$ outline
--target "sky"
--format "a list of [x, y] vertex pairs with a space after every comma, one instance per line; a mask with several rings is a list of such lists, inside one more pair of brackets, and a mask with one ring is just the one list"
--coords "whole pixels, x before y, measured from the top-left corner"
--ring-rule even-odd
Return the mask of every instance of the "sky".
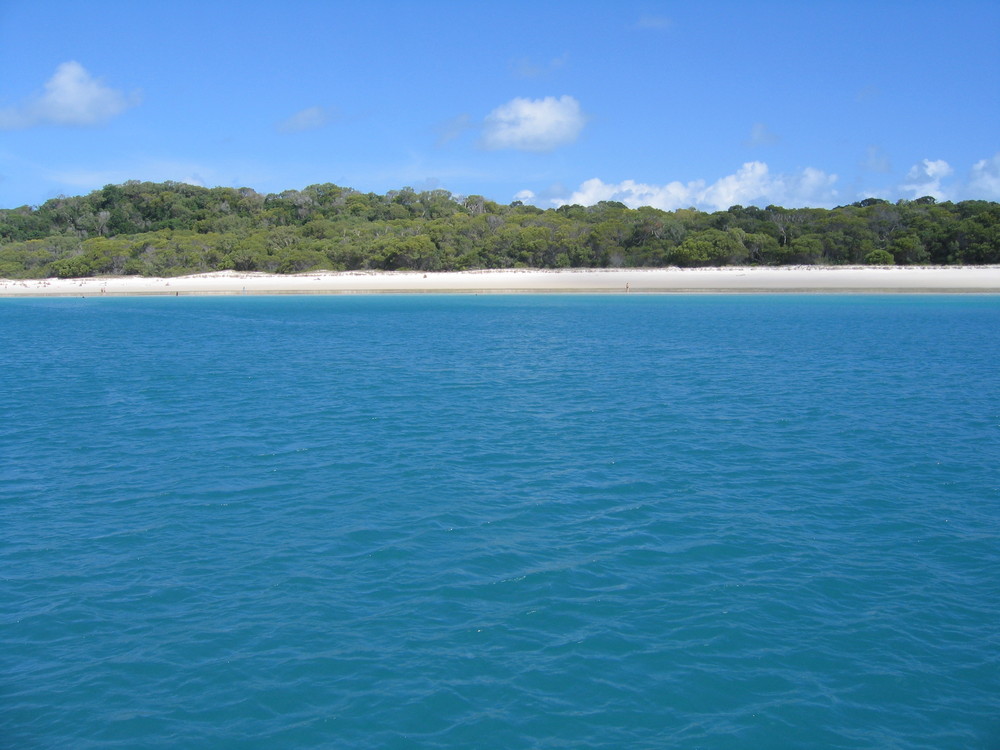
[[1000, 200], [1000, 3], [962, 0], [778, 2], [436, 1], [218, 1], [0, 0], [0, 208], [36, 205], [59, 195], [75, 195], [130, 180], [241, 187], [272, 193], [326, 182], [377, 194], [408, 187], [549, 207], [616, 199], [632, 207], [725, 209], [732, 205], [839, 206], [869, 197]]

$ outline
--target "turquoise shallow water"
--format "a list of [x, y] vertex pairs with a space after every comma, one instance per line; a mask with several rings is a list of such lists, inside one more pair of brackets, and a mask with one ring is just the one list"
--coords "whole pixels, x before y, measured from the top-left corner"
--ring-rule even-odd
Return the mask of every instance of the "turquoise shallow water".
[[1000, 733], [1000, 297], [990, 296], [469, 296], [0, 300], [0, 748], [998, 748]]

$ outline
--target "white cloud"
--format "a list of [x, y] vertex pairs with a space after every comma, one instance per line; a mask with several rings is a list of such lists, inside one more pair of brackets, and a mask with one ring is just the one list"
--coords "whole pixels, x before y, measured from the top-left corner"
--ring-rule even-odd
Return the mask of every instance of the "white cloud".
[[724, 177], [709, 185], [702, 180], [683, 183], [676, 181], [663, 185], [650, 185], [628, 180], [615, 184], [605, 183], [597, 178], [587, 180], [569, 198], [552, 200], [553, 205], [573, 204], [590, 205], [603, 200], [619, 201], [630, 207], [649, 206], [666, 210], [673, 210], [692, 206], [712, 210], [723, 210], [733, 205], [768, 204], [795, 206], [833, 206], [838, 192], [833, 188], [838, 177], [810, 167], [796, 174], [771, 174], [766, 163], [755, 161], [744, 164], [736, 173]]
[[914, 165], [907, 174], [908, 183], [901, 186], [902, 190], [912, 192], [914, 198], [930, 196], [938, 200], [946, 200], [947, 196], [942, 187], [941, 181], [952, 174], [954, 170], [946, 161], [923, 159], [920, 164]]
[[329, 122], [330, 116], [324, 108], [319, 106], [314, 106], [302, 110], [279, 122], [275, 126], [276, 130], [283, 133], [293, 133], [319, 129]]
[[939, 179], [947, 176], [953, 173], [952, 167], [944, 160], [933, 160], [924, 159], [920, 165], [913, 166], [908, 174], [908, 179], [917, 179], [924, 176], [930, 179]]
[[1000, 200], [1000, 151], [991, 158], [981, 160], [973, 166], [969, 187], [973, 198], [992, 200]]
[[705, 203], [719, 209], [727, 208], [732, 205], [750, 203], [755, 199], [766, 195], [768, 191], [769, 171], [766, 164], [758, 161], [746, 163], [734, 174], [723, 177], [703, 191], [699, 197], [699, 203]]
[[744, 145], [750, 147], [756, 147], [772, 145], [780, 142], [780, 137], [768, 129], [766, 125], [762, 123], [755, 123], [752, 128], [751, 133], [748, 139], [744, 141]]
[[118, 90], [112, 89], [90, 75], [82, 65], [72, 60], [59, 65], [51, 78], [45, 83], [44, 92], [18, 106], [0, 109], [0, 130], [11, 130], [28, 128], [40, 125], [89, 126], [104, 124], [139, 102], [138, 94], [127, 95]]
[[576, 141], [586, 121], [578, 101], [569, 95], [558, 98], [550, 97], [535, 100], [523, 98], [516, 98], [492, 111], [485, 119], [481, 144], [484, 148], [492, 150], [509, 149], [538, 152], [545, 152]]
[[696, 202], [695, 196], [704, 189], [704, 182], [692, 182], [685, 185], [676, 181], [662, 186], [639, 183], [629, 180], [614, 184], [605, 183], [597, 177], [586, 181], [567, 199], [555, 199], [551, 202], [555, 205], [571, 204], [592, 205], [600, 201], [619, 201], [631, 207], [648, 205], [667, 210], [689, 206]]

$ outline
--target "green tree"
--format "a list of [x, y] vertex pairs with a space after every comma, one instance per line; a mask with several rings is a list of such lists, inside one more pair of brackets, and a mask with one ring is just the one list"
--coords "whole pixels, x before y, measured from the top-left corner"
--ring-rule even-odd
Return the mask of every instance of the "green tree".
[[866, 265], [877, 265], [881, 266], [890, 265], [894, 265], [895, 261], [893, 255], [888, 251], [881, 249], [875, 249], [865, 256], [864, 261]]

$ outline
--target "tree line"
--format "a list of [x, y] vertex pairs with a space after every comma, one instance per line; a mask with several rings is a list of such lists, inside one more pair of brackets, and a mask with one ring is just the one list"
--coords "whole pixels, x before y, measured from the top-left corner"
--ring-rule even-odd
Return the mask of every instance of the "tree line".
[[893, 202], [872, 198], [831, 209], [739, 206], [711, 213], [691, 208], [665, 211], [649, 207], [630, 209], [620, 202], [604, 201], [592, 206], [568, 205], [545, 210], [516, 201], [504, 206], [478, 195], [456, 196], [445, 190], [416, 191], [408, 187], [381, 195], [328, 184], [264, 195], [248, 188], [206, 188], [175, 182], [156, 183], [132, 181], [103, 187], [84, 196], [54, 198], [39, 206], [0, 210], [0, 278], [83, 277], [97, 275], [171, 276], [222, 270], [294, 273], [323, 269], [441, 271], [492, 268], [576, 268], [820, 264], [824, 265], [891, 264], [979, 265], [1000, 263], [1000, 204], [986, 201], [938, 202], [930, 197]]

